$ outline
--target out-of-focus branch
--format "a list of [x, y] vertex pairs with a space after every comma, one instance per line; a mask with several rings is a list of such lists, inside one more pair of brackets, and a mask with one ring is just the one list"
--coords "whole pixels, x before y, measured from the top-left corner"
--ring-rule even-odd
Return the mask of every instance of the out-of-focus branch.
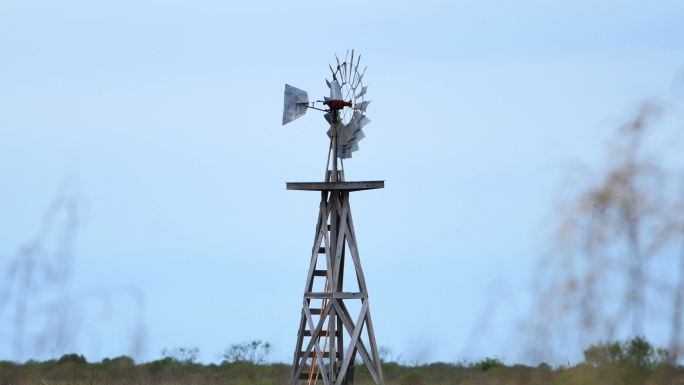
[[[619, 128], [611, 146], [606, 169], [558, 209], [559, 218], [551, 250], [543, 260], [541, 278], [537, 286], [536, 325], [551, 324], [554, 330], [540, 331], [546, 335], [554, 334], [561, 339], [567, 338], [568, 334], [574, 334], [573, 341], [586, 344], [605, 339], [616, 338], [617, 334], [626, 332], [635, 336], [643, 335], [646, 317], [652, 296], [647, 293], [665, 291], [675, 300], [674, 305], [676, 314], [681, 314], [682, 289], [649, 272], [652, 267], [672, 263], [671, 255], [674, 241], [680, 239], [684, 219], [678, 214], [669, 187], [674, 175], [661, 165], [660, 153], [651, 149], [648, 140], [655, 131], [657, 120], [664, 112], [658, 103], [645, 103], [632, 120]], [[673, 340], [680, 341], [678, 330]], [[673, 326], [682, 320], [673, 320]], [[551, 338], [545, 338], [547, 344]]]
[[[112, 296], [122, 294], [121, 290], [103, 289], [74, 292], [69, 285], [72, 277], [76, 242], [84, 205], [82, 197], [73, 184], [64, 183], [46, 210], [36, 235], [20, 248], [14, 257], [8, 258], [4, 276], [0, 281], [0, 321], [10, 326], [5, 336], [0, 336], [0, 341], [6, 338], [11, 345], [14, 359], [19, 361], [28, 356], [34, 358], [43, 354], [63, 353], [70, 349], [74, 349], [83, 326], [91, 324], [89, 316], [90, 310], [98, 305], [110, 312]], [[132, 339], [132, 354], [139, 354], [142, 348], [145, 330], [142, 316], [145, 304], [143, 295], [137, 290], [129, 288], [122, 292], [134, 300], [138, 309], [138, 322], [134, 327]]]

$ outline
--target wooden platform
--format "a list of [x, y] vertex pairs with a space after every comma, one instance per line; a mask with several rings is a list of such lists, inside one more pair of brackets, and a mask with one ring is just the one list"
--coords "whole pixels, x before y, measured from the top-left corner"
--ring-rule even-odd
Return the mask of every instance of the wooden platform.
[[287, 182], [285, 187], [289, 190], [327, 191], [331, 191], [335, 190], [340, 191], [354, 191], [376, 189], [384, 188], [384, 181], [347, 181], [343, 182]]

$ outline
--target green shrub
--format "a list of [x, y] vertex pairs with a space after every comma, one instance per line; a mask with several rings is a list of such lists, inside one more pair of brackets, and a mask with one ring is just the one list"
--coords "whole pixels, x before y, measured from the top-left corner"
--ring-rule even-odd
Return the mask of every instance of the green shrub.
[[188, 347], [180, 346], [182, 347], [168, 348], [164, 348], [162, 351], [162, 356], [163, 358], [186, 364], [196, 363], [198, 359], [199, 355], [199, 349], [195, 347]]
[[74, 353], [70, 354], [66, 354], [61, 357], [58, 361], [59, 364], [70, 363], [81, 364], [85, 364], [88, 362], [87, 361], [83, 355], [79, 355]]
[[134, 359], [128, 356], [119, 356], [112, 358], [104, 358], [101, 363], [106, 366], [110, 366], [120, 368], [130, 368], [135, 366], [135, 362]]
[[495, 357], [488, 357], [476, 363], [475, 362], [474, 366], [479, 368], [483, 371], [488, 371], [492, 369], [505, 366], [501, 360]]
[[241, 343], [233, 344], [218, 356], [223, 360], [224, 363], [233, 363], [246, 362], [254, 364], [261, 364], [265, 363], [267, 358], [270, 353], [271, 346], [270, 343], [259, 340], [253, 340], [253, 341]]
[[595, 368], [602, 369], [618, 366], [628, 367], [634, 369], [647, 372], [652, 372], [658, 365], [667, 362], [668, 352], [664, 349], [656, 349], [647, 341], [642, 337], [636, 337], [632, 339], [624, 341], [600, 343], [589, 347], [584, 352], [585, 363]]

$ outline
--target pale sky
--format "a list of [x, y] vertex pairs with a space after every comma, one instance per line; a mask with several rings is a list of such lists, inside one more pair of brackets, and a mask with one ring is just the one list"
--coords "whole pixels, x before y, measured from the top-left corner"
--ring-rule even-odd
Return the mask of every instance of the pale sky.
[[[327, 145], [325, 120], [311, 112], [288, 126], [280, 126], [284, 82], [307, 90], [312, 97], [324, 96], [328, 64], [351, 47], [360, 52], [367, 69], [370, 123], [360, 149], [345, 165], [347, 180], [386, 179], [386, 189], [352, 194], [352, 207], [378, 342], [410, 361], [454, 361], [496, 355], [512, 362], [524, 360], [518, 349], [527, 338], [515, 331], [529, 311], [534, 266], [546, 247], [564, 176], [577, 162], [591, 164], [600, 161], [605, 137], [645, 100], [668, 96], [684, 62], [684, 3], [680, 1], [506, 1], [336, 2], [330, 6], [317, 1], [192, 2], [188, 1], [4, 1], [0, 2], [0, 261], [6, 261], [35, 235], [48, 205], [64, 182], [77, 192], [84, 208], [75, 245], [73, 273], [65, 290], [77, 301], [93, 293], [110, 293], [106, 312], [83, 310], [81, 333], [66, 350], [83, 353], [90, 359], [131, 353], [131, 331], [144, 322], [143, 348], [134, 355], [141, 360], [158, 358], [163, 347], [197, 346], [204, 362], [232, 343], [259, 338], [273, 344], [272, 360], [289, 361], [293, 350], [318, 204], [318, 194], [285, 190], [285, 181], [315, 181], [323, 178]], [[0, 359], [19, 359], [11, 346], [7, 328], [0, 335]], [[12, 324], [11, 314], [3, 313], [0, 323]], [[483, 309], [494, 309], [482, 325]], [[647, 330], [647, 335], [659, 340], [658, 330]]]

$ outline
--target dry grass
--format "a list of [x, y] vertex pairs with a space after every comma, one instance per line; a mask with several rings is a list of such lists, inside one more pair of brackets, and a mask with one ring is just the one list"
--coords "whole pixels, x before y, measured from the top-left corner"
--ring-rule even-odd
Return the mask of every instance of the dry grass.
[[[684, 367], [669, 365], [667, 350], [653, 348], [646, 340], [636, 338], [628, 341], [599, 344], [592, 346], [585, 351], [585, 361], [576, 366], [552, 368], [544, 364], [534, 367], [519, 365], [507, 366], [495, 359], [486, 359], [477, 363], [461, 364], [435, 363], [417, 366], [404, 365], [394, 362], [384, 362], [385, 384], [410, 385], [474, 384], [489, 385], [619, 385], [684, 384]], [[49, 385], [149, 384], [170, 385], [181, 384], [204, 385], [244, 385], [248, 384], [285, 385], [289, 384], [290, 366], [285, 364], [256, 364], [244, 361], [205, 365], [168, 358], [136, 365], [129, 357], [120, 357], [97, 363], [87, 363], [83, 357], [73, 354], [64, 356], [59, 360], [18, 364], [0, 361], [0, 385], [44, 384]], [[359, 385], [374, 385], [373, 380], [362, 365], [355, 368], [355, 383]]]

